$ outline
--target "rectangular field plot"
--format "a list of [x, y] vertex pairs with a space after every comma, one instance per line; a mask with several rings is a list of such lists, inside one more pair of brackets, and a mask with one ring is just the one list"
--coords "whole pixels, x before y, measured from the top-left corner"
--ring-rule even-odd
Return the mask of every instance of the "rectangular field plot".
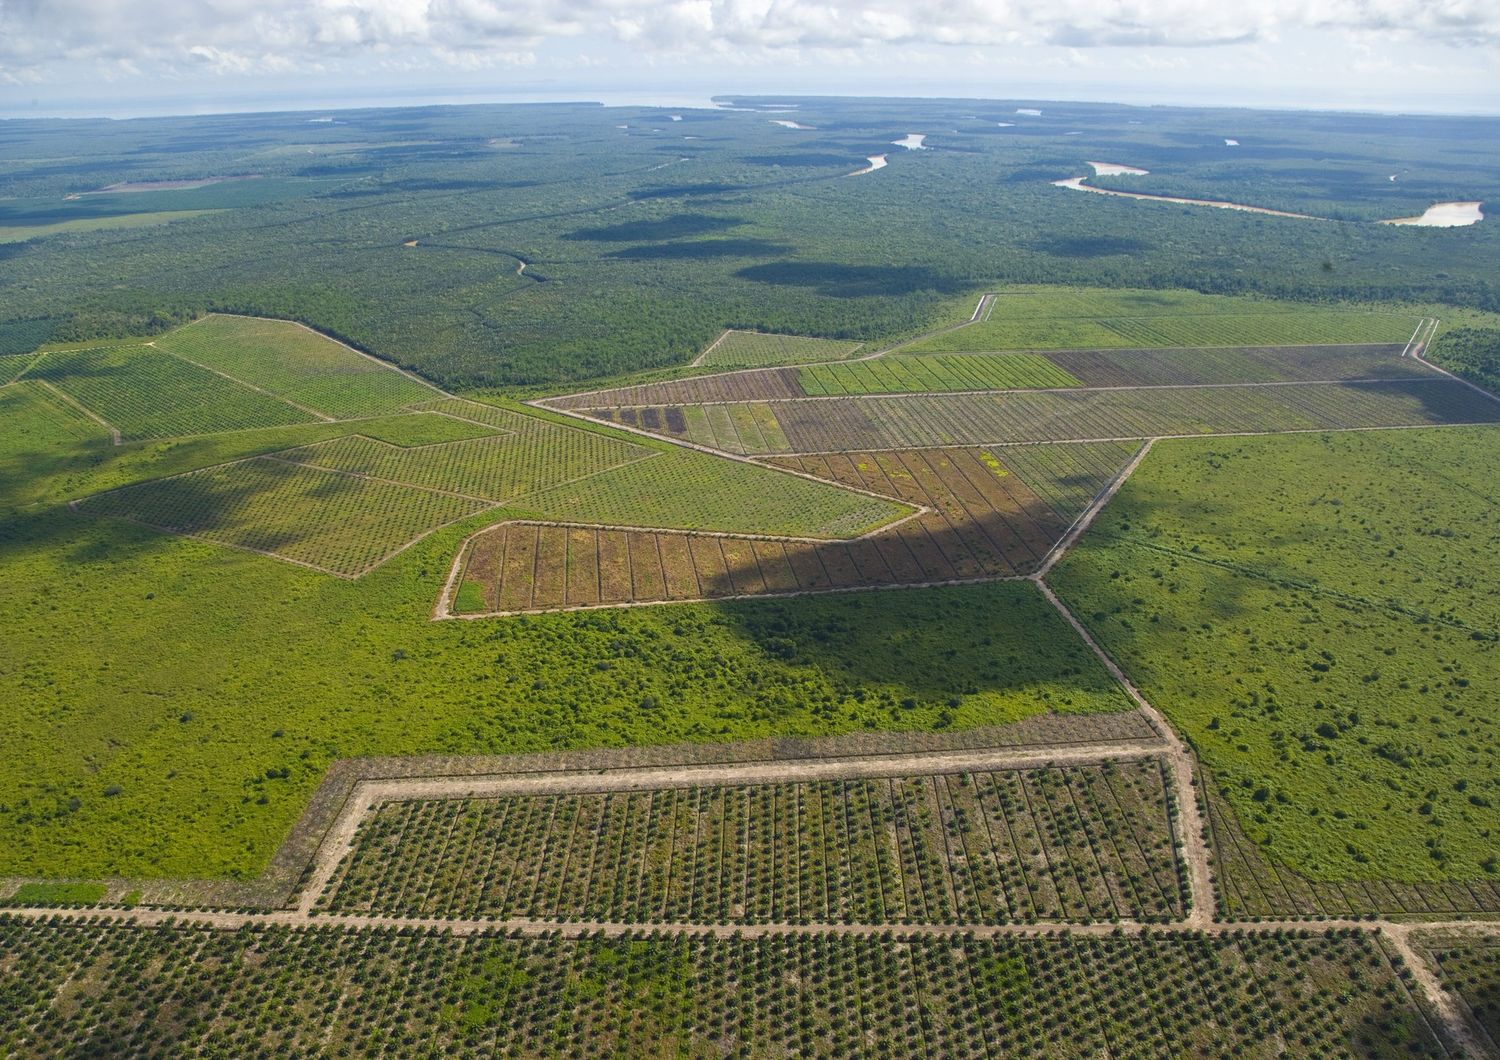
[[560, 939], [312, 927], [302, 930], [236, 931], [11, 919], [0, 921], [0, 971], [9, 1003], [0, 1010], [0, 1038], [19, 1056], [98, 1055], [104, 1042], [141, 1056], [450, 1055], [454, 1056], [1015, 1057], [1435, 1057], [1447, 1055], [1384, 948], [1369, 933], [1159, 934], [1142, 937], [912, 937], [852, 933], [719, 938], [703, 934]]
[[155, 528], [278, 557], [348, 578], [361, 575], [428, 531], [490, 507], [487, 502], [290, 464], [267, 456], [132, 486], [90, 498], [78, 506], [83, 512], [132, 520]]
[[852, 355], [863, 346], [858, 342], [735, 330], [728, 330], [697, 359], [696, 364], [732, 368], [783, 365], [844, 360]]
[[818, 452], [934, 446], [1086, 440], [1164, 436], [1500, 422], [1500, 403], [1454, 380], [1431, 380], [1293, 385], [1256, 388], [1235, 387], [1089, 391], [829, 399], [824, 401], [774, 402], [770, 405], [792, 451]]
[[959, 355], [930, 355], [886, 358], [847, 364], [821, 365], [799, 369], [798, 379], [807, 395], [831, 395], [1073, 387], [1081, 384], [1068, 370], [1037, 354], [1018, 353], [985, 356]]
[[1493, 879], [1408, 884], [1374, 877], [1364, 880], [1311, 880], [1284, 865], [1275, 862], [1242, 831], [1231, 809], [1210, 778], [1207, 814], [1219, 907], [1226, 918], [1285, 918], [1302, 916], [1403, 915], [1435, 914], [1440, 915], [1500, 913], [1500, 883]]
[[144, 346], [122, 346], [49, 353], [27, 373], [27, 377], [46, 380], [83, 404], [119, 430], [124, 440], [166, 438], [317, 421], [318, 416], [161, 351]]
[[1048, 353], [1047, 358], [1077, 377], [1085, 387], [1177, 385], [1366, 379], [1436, 378], [1437, 374], [1417, 359], [1403, 357], [1404, 344], [1374, 345], [1275, 346], [1177, 349], [1065, 350]]
[[323, 897], [328, 912], [639, 922], [993, 923], [1061, 919], [1165, 919], [1181, 915], [1183, 884], [1175, 861], [1164, 768], [1157, 758], [1125, 763], [916, 777], [386, 803], [362, 822], [353, 849]]
[[162, 349], [336, 419], [363, 417], [394, 413], [410, 403], [433, 399], [435, 389], [294, 322], [215, 314], [162, 336], [155, 344]]
[[805, 396], [797, 368], [775, 368], [762, 370], [733, 372], [608, 389], [547, 399], [545, 404], [560, 409], [584, 409], [765, 400], [773, 398], [792, 398]]

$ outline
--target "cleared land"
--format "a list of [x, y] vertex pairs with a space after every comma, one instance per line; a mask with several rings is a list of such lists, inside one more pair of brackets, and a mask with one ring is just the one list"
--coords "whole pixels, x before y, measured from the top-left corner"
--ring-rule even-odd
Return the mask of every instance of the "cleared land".
[[[1445, 1056], [1387, 953], [1367, 934], [1113, 938], [893, 938], [861, 935], [563, 939], [515, 939], [340, 930], [239, 932], [0, 922], [0, 981], [10, 1001], [0, 1012], [0, 1044], [25, 1055], [92, 1053], [104, 1042], [129, 1053], [453, 1052], [460, 1055], [651, 1054], [982, 1056], [1172, 1055]], [[401, 1012], [399, 1031], [386, 1017]]]
[[1136, 449], [1130, 442], [1056, 447], [1057, 453], [1038, 453], [1035, 447], [1018, 447], [1013, 463], [1009, 450], [934, 450], [784, 458], [778, 466], [900, 500], [923, 510], [921, 514], [856, 540], [831, 542], [734, 535], [698, 535], [649, 530], [510, 522], [475, 536], [464, 557], [456, 610], [460, 613], [493, 613], [677, 600], [721, 598], [1017, 576], [1035, 569], [1082, 511], [1112, 480]]
[[862, 347], [862, 343], [818, 338], [734, 330], [728, 330], [693, 362], [698, 365], [732, 368], [795, 364], [842, 360], [851, 356]]
[[1165, 919], [1182, 913], [1181, 884], [1173, 854], [1165, 770], [1158, 759], [1097, 765], [884, 779], [566, 795], [386, 803], [366, 818], [322, 905], [330, 912], [640, 922], [994, 923], [1046, 919]]
[[156, 339], [155, 346], [338, 420], [395, 413], [410, 404], [434, 398], [438, 390], [295, 323], [286, 321], [218, 315], [211, 315]]
[[1337, 883], [1365, 880], [1461, 884], [1449, 908], [1488, 908], [1490, 903], [1462, 897], [1468, 881], [1480, 881], [1483, 895], [1497, 879], [1494, 837], [1500, 825], [1500, 766], [1494, 704], [1500, 697], [1500, 613], [1493, 590], [1500, 543], [1492, 469], [1500, 464], [1500, 430], [1466, 430], [1161, 442], [1048, 580], [1147, 696], [1193, 743], [1250, 840], [1272, 861], [1310, 880]]

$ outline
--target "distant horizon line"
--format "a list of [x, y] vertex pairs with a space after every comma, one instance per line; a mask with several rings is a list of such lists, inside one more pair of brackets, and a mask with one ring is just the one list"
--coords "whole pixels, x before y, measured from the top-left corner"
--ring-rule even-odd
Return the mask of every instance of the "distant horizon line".
[[1136, 93], [1140, 98], [1105, 98], [1082, 95], [969, 95], [944, 91], [915, 91], [910, 93], [801, 91], [797, 92], [597, 89], [562, 90], [434, 88], [398, 95], [369, 94], [357, 89], [342, 98], [320, 98], [312, 93], [304, 98], [235, 96], [201, 100], [200, 104], [135, 99], [111, 112], [100, 103], [100, 111], [89, 111], [92, 101], [44, 107], [33, 101], [32, 108], [6, 107], [0, 110], [0, 121], [107, 121], [320, 113], [442, 107], [570, 105], [609, 108], [650, 108], [722, 111], [733, 100], [831, 101], [920, 100], [939, 102], [1074, 104], [1144, 108], [1347, 114], [1400, 117], [1451, 117], [1483, 119], [1500, 117], [1500, 103], [1487, 110], [1483, 105], [1446, 107], [1436, 103], [1284, 102], [1176, 102], [1152, 93]]

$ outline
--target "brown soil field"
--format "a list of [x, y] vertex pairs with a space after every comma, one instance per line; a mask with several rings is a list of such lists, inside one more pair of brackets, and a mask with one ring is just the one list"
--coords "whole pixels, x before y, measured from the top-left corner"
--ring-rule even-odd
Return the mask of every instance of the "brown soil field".
[[[924, 509], [919, 515], [863, 538], [845, 542], [643, 529], [624, 529], [509, 522], [476, 535], [469, 544], [463, 579], [481, 589], [485, 614], [924, 584], [1023, 576], [1036, 571], [1079, 513], [1050, 490], [1038, 492], [993, 454], [977, 449], [931, 449], [773, 458], [769, 463], [902, 500]], [[1106, 485], [1117, 466], [1101, 458], [1085, 491], [1090, 498]]]

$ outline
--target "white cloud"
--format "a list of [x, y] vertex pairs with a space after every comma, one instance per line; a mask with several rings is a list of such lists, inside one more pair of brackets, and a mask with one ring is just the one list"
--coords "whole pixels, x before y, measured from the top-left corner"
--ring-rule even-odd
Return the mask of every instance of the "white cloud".
[[1492, 46], [1500, 43], [1500, 5], [1491, 0], [1243, 0], [1219, 5], [1196, 0], [1055, 0], [1042, 4], [1008, 0], [564, 0], [176, 0], [166, 9], [152, 0], [0, 0], [0, 78], [14, 83], [33, 80], [59, 64], [94, 63], [102, 77], [105, 64], [133, 64], [148, 76], [202, 68], [228, 74], [264, 73], [380, 56], [402, 65], [465, 66], [526, 61], [537, 47], [562, 38], [626, 42], [640, 58], [697, 52], [743, 55], [860, 50], [883, 46], [931, 45], [948, 46], [1052, 45], [1076, 49], [1108, 47], [1182, 49], [1271, 41], [1284, 31], [1312, 29], [1427, 43]]

